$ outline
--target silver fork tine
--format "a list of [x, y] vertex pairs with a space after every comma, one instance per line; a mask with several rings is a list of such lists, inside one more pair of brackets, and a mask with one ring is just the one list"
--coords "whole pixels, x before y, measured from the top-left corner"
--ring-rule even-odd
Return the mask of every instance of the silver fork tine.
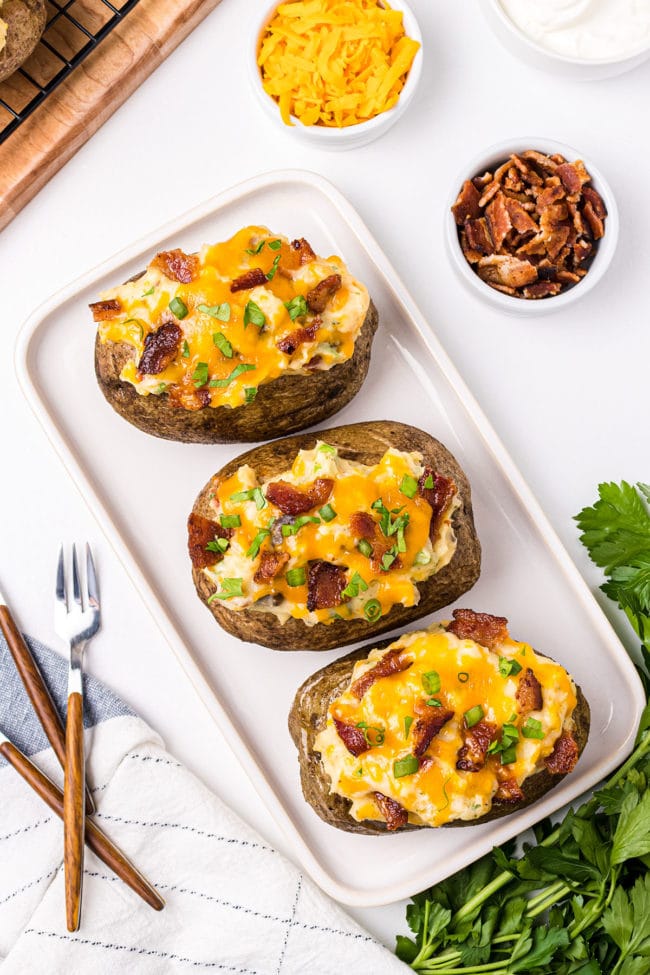
[[99, 610], [99, 591], [94, 562], [90, 546], [86, 542], [86, 571], [87, 583], [88, 605]]
[[73, 560], [73, 586], [74, 600], [82, 610], [83, 606], [80, 587], [80, 580], [78, 568], [78, 564], [75, 544], [73, 544], [72, 552]]
[[61, 544], [58, 560], [56, 582], [56, 601], [60, 604], [67, 610], [67, 602], [65, 580], [64, 551], [63, 546]]

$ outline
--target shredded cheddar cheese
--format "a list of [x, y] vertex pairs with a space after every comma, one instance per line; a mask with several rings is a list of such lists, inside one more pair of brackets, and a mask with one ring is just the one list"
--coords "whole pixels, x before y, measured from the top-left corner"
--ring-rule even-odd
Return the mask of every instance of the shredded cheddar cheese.
[[292, 115], [306, 126], [346, 127], [366, 121], [394, 107], [397, 102], [420, 45], [405, 34], [401, 13], [375, 0], [296, 0], [279, 5], [267, 26], [259, 47], [258, 60], [265, 91], [277, 101], [284, 123], [291, 126]]

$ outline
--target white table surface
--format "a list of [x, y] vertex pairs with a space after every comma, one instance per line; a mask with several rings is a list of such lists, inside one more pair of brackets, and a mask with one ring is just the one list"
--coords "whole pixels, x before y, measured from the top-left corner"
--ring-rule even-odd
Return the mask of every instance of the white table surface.
[[[97, 549], [103, 594], [104, 626], [87, 655], [87, 669], [113, 686], [162, 735], [171, 751], [280, 850], [288, 846], [229, 751], [54, 454], [18, 388], [11, 359], [15, 335], [27, 315], [48, 295], [135, 239], [227, 186], [265, 170], [292, 167], [316, 171], [332, 180], [359, 210], [477, 397], [590, 584], [600, 581], [579, 544], [571, 516], [594, 499], [599, 480], [650, 480], [647, 398], [650, 333], [648, 282], [650, 263], [650, 136], [646, 122], [650, 77], [650, 62], [630, 74], [596, 84], [567, 81], [529, 69], [502, 49], [481, 17], [480, 0], [410, 0], [425, 36], [425, 62], [420, 91], [403, 119], [381, 140], [353, 152], [331, 153], [306, 147], [263, 116], [249, 89], [245, 61], [250, 25], [267, 0], [225, 0], [0, 235], [1, 325], [4, 351], [0, 357], [1, 423], [4, 461], [0, 481], [0, 581], [24, 629], [52, 643], [52, 593], [55, 557], [60, 539], [88, 538]], [[452, 274], [443, 247], [442, 223], [451, 181], [464, 162], [493, 142], [532, 133], [570, 143], [596, 162], [610, 182], [620, 207], [621, 237], [612, 266], [597, 288], [565, 313], [531, 320], [504, 317], [469, 294]], [[404, 904], [351, 912], [391, 948], [397, 931], [404, 930]], [[628, 646], [635, 644], [621, 625]]]

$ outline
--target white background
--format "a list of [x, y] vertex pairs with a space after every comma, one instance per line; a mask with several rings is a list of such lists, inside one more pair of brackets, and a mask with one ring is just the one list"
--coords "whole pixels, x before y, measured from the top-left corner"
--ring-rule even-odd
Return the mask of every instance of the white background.
[[[580, 83], [533, 71], [501, 48], [482, 18], [479, 0], [410, 0], [424, 34], [425, 64], [419, 93], [403, 119], [385, 137], [365, 148], [334, 154], [308, 148], [263, 115], [249, 88], [246, 60], [250, 31], [267, 0], [225, 0], [111, 119], [0, 236], [0, 312], [3, 346], [0, 362], [2, 461], [0, 532], [0, 583], [24, 629], [52, 643], [52, 589], [59, 540], [89, 538], [99, 554], [105, 625], [86, 656], [87, 669], [113, 686], [162, 735], [170, 749], [280, 850], [287, 846], [216, 730], [45, 439], [18, 389], [13, 370], [13, 344], [22, 321], [43, 299], [123, 246], [229, 185], [266, 170], [286, 167], [311, 169], [331, 179], [355, 205], [396, 268], [528, 480], [566, 546], [594, 586], [600, 581], [578, 542], [572, 515], [594, 499], [599, 480], [650, 480], [647, 398], [650, 343], [650, 304], [647, 295], [650, 261], [650, 140], [647, 123], [650, 62], [628, 75], [602, 82]], [[443, 218], [451, 181], [464, 163], [493, 142], [531, 134], [567, 142], [595, 161], [611, 184], [620, 209], [621, 237], [612, 266], [597, 288], [565, 313], [531, 320], [505, 317], [466, 292], [451, 271], [443, 248]], [[351, 912], [390, 947], [404, 924], [403, 904]]]

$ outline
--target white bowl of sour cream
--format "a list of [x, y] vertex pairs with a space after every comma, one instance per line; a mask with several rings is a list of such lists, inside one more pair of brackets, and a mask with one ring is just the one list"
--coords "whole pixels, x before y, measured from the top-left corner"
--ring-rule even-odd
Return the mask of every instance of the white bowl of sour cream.
[[485, 0], [480, 5], [495, 34], [510, 51], [533, 66], [584, 80], [596, 80], [617, 75], [635, 67], [650, 57], [650, 0]]

